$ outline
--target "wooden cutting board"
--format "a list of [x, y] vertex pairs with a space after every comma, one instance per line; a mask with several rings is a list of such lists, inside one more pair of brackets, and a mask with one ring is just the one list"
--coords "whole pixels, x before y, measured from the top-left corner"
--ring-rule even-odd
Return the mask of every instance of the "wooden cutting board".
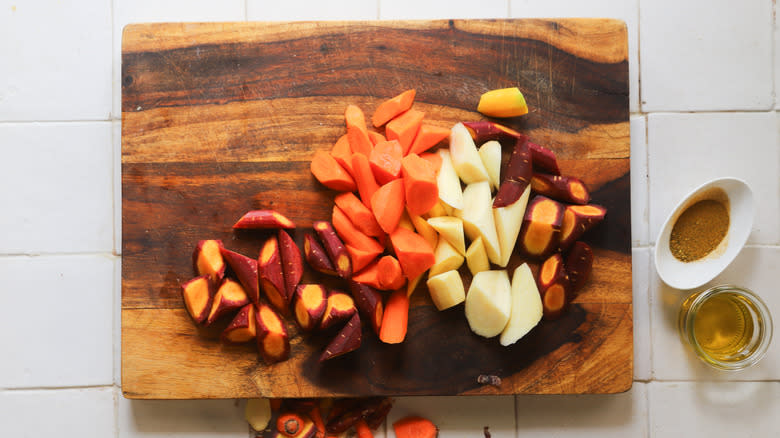
[[[435, 21], [172, 24], [130, 25], [123, 33], [122, 78], [122, 386], [125, 397], [155, 399], [273, 397], [623, 392], [631, 387], [633, 358], [629, 166], [630, 153], [626, 25], [607, 19], [568, 19], [564, 20], [448, 20]], [[230, 226], [248, 209], [277, 209], [299, 225], [293, 236], [299, 244], [314, 220], [330, 218], [335, 193], [320, 186], [308, 171], [313, 151], [328, 150], [345, 131], [343, 113], [347, 103], [358, 104], [369, 116], [379, 102], [411, 87], [417, 90], [416, 108], [425, 112], [428, 122], [449, 128], [456, 122], [483, 119], [475, 110], [480, 95], [487, 90], [519, 85], [532, 111], [526, 116], [502, 121], [557, 152], [563, 173], [581, 177], [592, 191], [593, 201], [609, 208], [606, 220], [586, 237], [596, 255], [592, 279], [563, 319], [544, 322], [509, 349], [471, 333], [460, 306], [438, 313], [432, 305], [423, 284], [413, 297], [407, 340], [401, 345], [383, 345], [366, 329], [360, 350], [322, 365], [316, 359], [328, 340], [325, 335], [301, 336], [293, 322], [287, 324], [292, 336], [292, 359], [269, 367], [258, 358], [255, 345], [225, 346], [218, 339], [227, 321], [210, 328], [195, 327], [184, 308], [179, 284], [194, 276], [190, 257], [198, 239], [222, 239], [227, 247], [255, 258], [267, 233], [234, 233]], [[484, 386], [476, 381], [480, 374], [500, 376], [501, 386]], [[321, 281], [308, 270], [303, 282]], [[510, 270], [523, 260], [514, 257]]]

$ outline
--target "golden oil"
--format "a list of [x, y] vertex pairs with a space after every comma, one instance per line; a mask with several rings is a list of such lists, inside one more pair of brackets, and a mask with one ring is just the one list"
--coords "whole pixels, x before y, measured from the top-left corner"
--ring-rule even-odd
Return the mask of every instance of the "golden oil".
[[766, 350], [772, 335], [771, 318], [765, 305], [750, 291], [732, 286], [719, 286], [690, 296], [682, 305], [679, 322], [682, 336], [689, 342], [698, 356], [711, 365], [723, 369], [740, 369], [757, 362]]

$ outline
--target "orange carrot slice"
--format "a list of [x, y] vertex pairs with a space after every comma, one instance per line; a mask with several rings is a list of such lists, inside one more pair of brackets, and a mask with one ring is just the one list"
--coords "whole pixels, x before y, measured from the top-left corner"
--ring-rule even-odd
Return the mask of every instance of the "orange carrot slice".
[[366, 207], [370, 208], [371, 196], [379, 189], [379, 185], [376, 181], [371, 169], [367, 154], [354, 153], [352, 156], [352, 165], [354, 177], [354, 181], [359, 192], [361, 200]]
[[410, 89], [396, 96], [381, 103], [375, 111], [372, 117], [372, 122], [375, 127], [379, 127], [383, 125], [405, 111], [407, 111], [412, 106], [416, 92], [414, 89]]
[[396, 229], [399, 221], [404, 210], [404, 182], [400, 179], [396, 179], [380, 187], [374, 194], [371, 199], [371, 208], [377, 221], [384, 232], [389, 233]]
[[366, 235], [356, 228], [349, 219], [339, 207], [334, 205], [332, 216], [332, 223], [338, 234], [345, 243], [356, 248], [366, 251], [374, 251], [380, 254], [383, 252], [384, 248], [379, 242]]
[[403, 152], [400, 143], [396, 140], [391, 140], [377, 143], [374, 147], [369, 158], [370, 165], [376, 180], [380, 184], [385, 184], [400, 177], [401, 169], [401, 160], [403, 157]]
[[378, 279], [380, 289], [389, 290], [393, 290], [400, 289], [406, 283], [406, 279], [403, 274], [400, 264], [397, 259], [390, 255], [386, 255], [377, 261]]
[[347, 135], [345, 134], [338, 139], [331, 150], [331, 154], [336, 161], [351, 175], [353, 175], [351, 159], [352, 153]]
[[352, 263], [354, 272], [358, 272], [370, 264], [381, 254], [381, 250], [377, 251], [377, 250], [364, 249], [345, 244], [346, 249], [350, 256]]
[[372, 144], [368, 135], [368, 131], [366, 126], [364, 113], [360, 108], [354, 105], [348, 105], [345, 111], [345, 117], [348, 137], [350, 146], [353, 153], [359, 153], [369, 157], [372, 148]]
[[327, 187], [339, 191], [353, 191], [357, 188], [355, 181], [352, 177], [328, 152], [322, 151], [317, 151], [314, 156], [311, 162], [310, 167], [312, 173], [318, 181]]
[[380, 290], [388, 290], [382, 287], [379, 281], [379, 277], [380, 273], [378, 267], [378, 263], [374, 261], [352, 276], [352, 280]]
[[335, 197], [335, 203], [349, 219], [355, 227], [368, 236], [376, 237], [384, 235], [384, 233], [377, 222], [372, 211], [362, 203], [360, 199], [351, 192], [345, 192]]
[[409, 279], [413, 279], [427, 270], [433, 265], [435, 261], [434, 250], [426, 240], [418, 234], [404, 228], [398, 227], [390, 235], [390, 239], [397, 258], [405, 275]]
[[396, 438], [436, 438], [438, 434], [438, 429], [430, 420], [416, 416], [407, 416], [393, 423], [393, 427]]
[[383, 319], [380, 328], [379, 338], [384, 342], [390, 344], [395, 344], [403, 342], [407, 331], [409, 306], [409, 299], [407, 296], [406, 291], [401, 289], [392, 292], [384, 308]]
[[419, 129], [409, 150], [410, 153], [421, 154], [450, 136], [450, 129], [440, 127], [432, 125], [422, 124]]
[[378, 143], [382, 142], [387, 140], [384, 135], [378, 132], [374, 131], [368, 131], [368, 135], [371, 142], [374, 146]]
[[386, 128], [386, 135], [388, 140], [397, 139], [402, 146], [404, 155], [408, 154], [411, 146], [424, 118], [425, 113], [412, 109], [410, 109], [387, 123]]
[[426, 213], [438, 203], [438, 189], [435, 170], [431, 164], [427, 161], [414, 154], [410, 154], [402, 159], [402, 173], [405, 191], [407, 208], [411, 214], [421, 215]]
[[418, 156], [423, 159], [429, 162], [433, 168], [436, 175], [438, 175], [440, 169], [442, 164], [442, 158], [440, 154], [436, 153], [423, 153]]

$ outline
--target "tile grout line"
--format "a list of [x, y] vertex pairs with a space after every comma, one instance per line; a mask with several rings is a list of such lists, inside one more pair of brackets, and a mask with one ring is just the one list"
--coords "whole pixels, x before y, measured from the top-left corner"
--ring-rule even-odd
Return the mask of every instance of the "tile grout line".
[[48, 391], [71, 390], [78, 390], [101, 389], [114, 389], [116, 385], [112, 382], [111, 384], [101, 385], [86, 385], [64, 386], [43, 386], [27, 387], [5, 388], [0, 388], [0, 391], [11, 392], [34, 391]]

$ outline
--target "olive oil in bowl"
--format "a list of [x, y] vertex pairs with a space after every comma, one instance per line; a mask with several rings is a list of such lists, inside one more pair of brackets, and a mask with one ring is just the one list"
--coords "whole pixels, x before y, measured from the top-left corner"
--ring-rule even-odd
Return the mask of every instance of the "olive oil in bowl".
[[681, 335], [689, 343], [700, 358], [713, 367], [728, 370], [742, 369], [758, 362], [765, 353], [772, 338], [772, 322], [767, 307], [755, 294], [748, 290], [734, 286], [718, 286], [690, 296], [682, 305], [679, 322]]

